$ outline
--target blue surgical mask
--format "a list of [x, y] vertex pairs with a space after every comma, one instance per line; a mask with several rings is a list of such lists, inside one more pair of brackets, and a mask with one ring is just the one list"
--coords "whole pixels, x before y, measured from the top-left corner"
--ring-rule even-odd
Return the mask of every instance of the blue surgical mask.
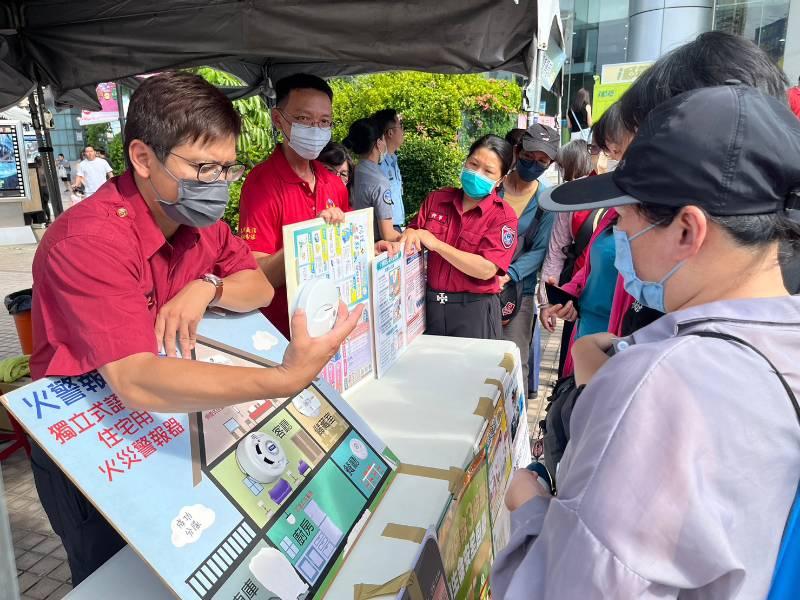
[[463, 167], [461, 175], [461, 182], [464, 193], [474, 199], [482, 199], [488, 196], [495, 188], [497, 182], [488, 178], [477, 172]]
[[614, 227], [613, 232], [616, 252], [615, 261], [615, 267], [623, 278], [625, 291], [641, 304], [655, 310], [666, 313], [665, 302], [665, 290], [664, 285], [668, 279], [672, 277], [684, 263], [681, 261], [658, 282], [650, 282], [642, 281], [636, 273], [632, 255], [631, 242], [641, 236], [654, 229], [659, 223], [654, 223], [629, 238], [627, 233]]
[[537, 179], [546, 171], [547, 167], [539, 162], [534, 160], [528, 160], [518, 159], [516, 166], [516, 170], [521, 179], [527, 182], [531, 182]]

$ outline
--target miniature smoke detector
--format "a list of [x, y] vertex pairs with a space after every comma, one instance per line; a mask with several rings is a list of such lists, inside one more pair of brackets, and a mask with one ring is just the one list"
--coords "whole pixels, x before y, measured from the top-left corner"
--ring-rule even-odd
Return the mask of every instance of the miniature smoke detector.
[[259, 483], [268, 484], [278, 480], [286, 469], [288, 462], [285, 453], [277, 439], [262, 432], [252, 432], [243, 438], [238, 444], [236, 451], [236, 459], [241, 470], [247, 475]]
[[327, 279], [317, 279], [303, 283], [293, 307], [292, 314], [298, 309], [304, 310], [307, 316], [307, 322], [309, 337], [319, 337], [329, 332], [333, 327], [336, 321], [339, 303], [339, 296], [338, 291], [333, 282]]

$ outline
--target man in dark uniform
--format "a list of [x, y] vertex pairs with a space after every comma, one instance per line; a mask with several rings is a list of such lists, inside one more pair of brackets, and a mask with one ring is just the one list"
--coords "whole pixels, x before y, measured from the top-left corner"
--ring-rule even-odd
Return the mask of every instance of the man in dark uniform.
[[[243, 313], [270, 303], [274, 291], [245, 244], [220, 220], [228, 201], [228, 184], [242, 176], [243, 166], [236, 161], [236, 139], [240, 131], [240, 119], [228, 98], [197, 75], [170, 72], [146, 80], [132, 96], [124, 132], [129, 170], [101, 186], [96, 193], [55, 220], [38, 247], [33, 266], [33, 334], [35, 347], [31, 360], [32, 377], [77, 376], [97, 370], [128, 407], [157, 412], [192, 412], [258, 399], [288, 396], [307, 386], [338, 349], [342, 340], [356, 325], [360, 310], [342, 318], [332, 332], [317, 339], [308, 337], [304, 315], [296, 313], [293, 322], [295, 338], [286, 351], [282, 365], [273, 369], [256, 369], [182, 360], [191, 356], [197, 325], [209, 305]], [[62, 538], [76, 586], [126, 544], [44, 451], [34, 444], [31, 459], [37, 490], [55, 532]]]

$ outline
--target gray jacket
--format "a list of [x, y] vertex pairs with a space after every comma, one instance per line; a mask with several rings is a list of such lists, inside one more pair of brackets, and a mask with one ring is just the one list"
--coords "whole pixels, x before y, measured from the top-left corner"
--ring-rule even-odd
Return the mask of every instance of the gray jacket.
[[785, 389], [764, 359], [740, 344], [684, 334], [697, 328], [724, 332], [752, 343], [777, 366], [798, 396], [800, 390], [800, 297], [716, 302], [667, 315], [634, 335], [635, 344], [611, 359], [594, 377], [578, 400], [571, 421], [571, 438], [559, 468], [559, 497], [534, 499], [513, 513], [511, 542], [494, 563], [492, 586], [494, 598], [523, 599], [578, 599], [609, 598], [762, 599], [767, 595], [782, 534], [800, 477], [800, 425]]

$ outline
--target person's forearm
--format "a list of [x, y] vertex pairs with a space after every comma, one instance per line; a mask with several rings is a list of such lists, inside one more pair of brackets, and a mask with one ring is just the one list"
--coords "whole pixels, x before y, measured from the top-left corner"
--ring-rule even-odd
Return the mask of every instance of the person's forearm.
[[397, 230], [395, 230], [391, 219], [382, 219], [379, 221], [379, 225], [382, 239], [389, 242], [395, 242], [400, 240], [402, 236]]
[[175, 358], [160, 357], [144, 353], [131, 356], [100, 368], [100, 372], [114, 391], [129, 407], [160, 412], [190, 412], [211, 409], [253, 400], [288, 397], [306, 386], [309, 382], [292, 381], [290, 377], [281, 367], [269, 368], [256, 368], [221, 365]]
[[283, 248], [274, 254], [268, 254], [256, 252], [253, 253], [259, 266], [271, 285], [276, 288], [285, 286], [284, 253]]
[[82, 176], [80, 175], [78, 175], [75, 180], [74, 186], [78, 187], [83, 184], [84, 180]]
[[439, 240], [435, 247], [430, 249], [436, 252], [449, 263], [465, 274], [472, 277], [483, 280], [487, 280], [496, 275], [498, 269], [496, 265], [490, 261], [478, 255], [459, 250]]
[[262, 271], [257, 269], [238, 271], [224, 279], [223, 293], [217, 305], [222, 308], [236, 312], [246, 312], [270, 305], [274, 295], [274, 290]]
[[546, 282], [550, 276], [558, 280], [563, 269], [566, 257], [564, 250], [572, 241], [570, 222], [571, 218], [571, 213], [559, 213], [556, 217], [548, 244], [548, 252], [542, 267], [541, 279]]

